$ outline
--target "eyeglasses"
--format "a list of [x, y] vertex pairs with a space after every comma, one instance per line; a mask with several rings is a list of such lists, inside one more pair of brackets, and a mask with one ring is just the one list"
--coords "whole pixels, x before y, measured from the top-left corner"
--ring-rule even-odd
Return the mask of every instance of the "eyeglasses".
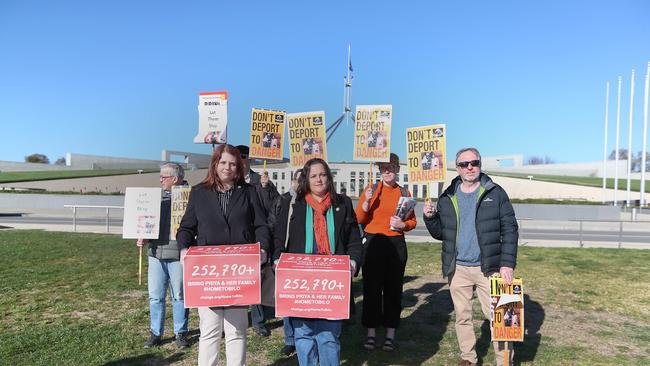
[[474, 167], [479, 167], [481, 164], [480, 160], [472, 160], [470, 161], [457, 162], [457, 166], [461, 168], [466, 168], [470, 165]]
[[397, 166], [392, 164], [381, 164], [383, 165], [379, 165], [378, 170], [381, 172], [387, 171], [390, 172], [394, 172], [397, 170]]

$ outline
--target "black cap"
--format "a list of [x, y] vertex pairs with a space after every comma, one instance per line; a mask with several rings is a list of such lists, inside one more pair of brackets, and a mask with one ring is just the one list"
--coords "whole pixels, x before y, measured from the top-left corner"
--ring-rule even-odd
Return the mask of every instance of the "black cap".
[[244, 158], [248, 157], [249, 153], [249, 147], [245, 145], [237, 145], [236, 148]]

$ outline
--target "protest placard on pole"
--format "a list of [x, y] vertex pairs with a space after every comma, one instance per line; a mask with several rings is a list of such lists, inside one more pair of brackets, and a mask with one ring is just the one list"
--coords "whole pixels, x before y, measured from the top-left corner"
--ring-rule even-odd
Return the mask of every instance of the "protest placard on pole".
[[172, 186], [171, 197], [171, 217], [170, 236], [170, 240], [176, 240], [176, 234], [180, 225], [180, 223], [184, 214], [189, 200], [189, 196], [191, 191], [191, 187], [187, 186]]
[[160, 212], [162, 188], [154, 188], [127, 187], [126, 190], [124, 204], [123, 229], [123, 238], [128, 239], [158, 239], [160, 227]]
[[284, 132], [286, 113], [281, 111], [252, 108], [251, 131], [249, 156], [252, 158], [278, 160], [282, 160]]
[[327, 161], [325, 123], [325, 115], [324, 111], [317, 111], [315, 112], [292, 113], [287, 115], [290, 149], [290, 163], [291, 167], [298, 168], [302, 167], [307, 160], [314, 158], [320, 158]]
[[392, 113], [392, 105], [356, 105], [355, 122], [354, 149], [354, 155], [353, 160], [383, 162], [388, 162], [390, 157], [390, 144]]
[[418, 183], [441, 182], [445, 180], [446, 174], [445, 144], [446, 134], [446, 128], [444, 124], [433, 125], [420, 127], [407, 128], [406, 133], [408, 177], [410, 183]]
[[194, 143], [213, 144], [222, 144], [227, 142], [227, 102], [228, 96], [226, 91], [221, 91], [217, 92], [203, 92], [199, 94], [199, 103], [198, 107], [199, 117], [199, 121], [198, 132], [194, 139]]

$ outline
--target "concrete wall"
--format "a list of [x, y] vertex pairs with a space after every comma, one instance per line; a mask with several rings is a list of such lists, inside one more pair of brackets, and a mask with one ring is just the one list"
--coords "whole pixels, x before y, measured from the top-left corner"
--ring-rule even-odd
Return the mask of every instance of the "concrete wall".
[[101, 156], [84, 154], [67, 153], [66, 160], [66, 164], [75, 170], [109, 169], [150, 169], [152, 168], [157, 169], [164, 161], [118, 157]]
[[36, 171], [53, 171], [70, 170], [70, 167], [58, 165], [45, 164], [39, 163], [14, 162], [6, 161], [0, 161], [0, 172], [13, 172]]
[[[517, 173], [531, 175], [539, 174], [544, 175], [582, 176], [589, 177], [603, 177], [603, 161], [596, 162], [574, 163], [541, 164], [539, 165], [525, 165], [517, 167], [507, 168], [492, 167], [484, 166], [484, 169], [492, 172]], [[619, 160], [618, 167], [618, 174], [619, 178], [627, 177], [627, 160]], [[614, 160], [607, 160], [607, 178], [613, 178], [615, 173], [616, 163]]]
[[575, 219], [596, 220], [620, 220], [620, 208], [611, 206], [587, 205], [555, 205], [551, 204], [547, 205], [539, 204], [513, 204], [517, 219], [555, 220], [571, 220]]
[[94, 205], [117, 206], [123, 206], [124, 202], [124, 196], [92, 195], [68, 195], [46, 194], [22, 194], [2, 193], [0, 196], [0, 211], [7, 212], [21, 212], [26, 210], [39, 209], [55, 210], [64, 209], [64, 205], [68, 205], [72, 204], [79, 205]]

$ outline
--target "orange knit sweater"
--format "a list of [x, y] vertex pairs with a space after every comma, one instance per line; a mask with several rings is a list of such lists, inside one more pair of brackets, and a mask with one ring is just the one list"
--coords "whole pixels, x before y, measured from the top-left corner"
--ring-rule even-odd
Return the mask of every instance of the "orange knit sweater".
[[[370, 200], [368, 213], [363, 211], [362, 206], [365, 199], [365, 190], [361, 195], [355, 211], [359, 224], [365, 225], [365, 232], [373, 234], [382, 234], [388, 236], [396, 236], [403, 235], [404, 232], [409, 231], [416, 227], [417, 220], [414, 213], [404, 221], [405, 225], [403, 232], [390, 230], [390, 218], [395, 215], [398, 202], [401, 196], [400, 186], [391, 187], [380, 183], [377, 189]], [[373, 187], [369, 187], [365, 189], [370, 189]], [[411, 196], [409, 191], [408, 196]]]

